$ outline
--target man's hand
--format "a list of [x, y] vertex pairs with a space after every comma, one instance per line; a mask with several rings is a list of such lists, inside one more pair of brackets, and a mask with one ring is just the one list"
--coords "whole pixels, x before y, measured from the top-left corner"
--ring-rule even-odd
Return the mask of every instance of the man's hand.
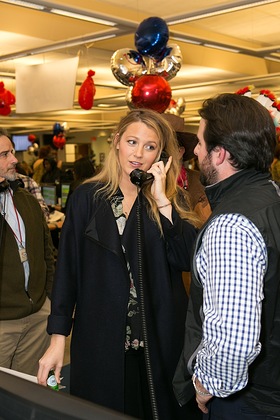
[[212, 395], [208, 396], [202, 396], [197, 393], [196, 394], [196, 399], [198, 406], [199, 409], [205, 414], [209, 413], [208, 412], [208, 409], [206, 405], [208, 402], [208, 401], [212, 399], [213, 397]]
[[206, 405], [210, 399], [211, 400], [213, 397], [213, 395], [212, 395], [205, 389], [201, 383], [197, 378], [193, 377], [193, 383], [196, 393], [196, 400], [198, 404], [199, 409], [205, 414], [209, 413], [208, 412], [208, 409]]

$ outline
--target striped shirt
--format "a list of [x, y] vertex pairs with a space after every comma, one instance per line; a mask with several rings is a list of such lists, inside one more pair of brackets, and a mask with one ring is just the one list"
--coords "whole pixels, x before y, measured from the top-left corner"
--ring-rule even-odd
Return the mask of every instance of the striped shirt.
[[248, 380], [248, 367], [255, 359], [261, 351], [260, 337], [262, 301], [264, 297], [263, 292], [263, 281], [267, 266], [268, 257], [264, 239], [254, 224], [241, 214], [224, 214], [214, 218], [204, 233], [201, 246], [196, 256], [196, 262], [200, 280], [203, 287], [203, 310], [204, 314], [202, 347], [197, 356], [194, 372], [196, 376], [207, 390], [213, 395], [219, 397], [226, 397], [244, 388]]

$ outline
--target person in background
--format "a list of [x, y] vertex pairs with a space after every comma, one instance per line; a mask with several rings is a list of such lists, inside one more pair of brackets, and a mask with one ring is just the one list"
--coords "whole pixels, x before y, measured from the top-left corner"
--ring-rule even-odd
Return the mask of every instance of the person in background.
[[40, 186], [30, 177], [19, 173], [17, 173], [17, 179], [21, 179], [23, 183], [22, 187], [26, 189], [28, 191], [36, 198], [40, 205], [44, 215], [46, 221], [48, 224], [50, 213], [49, 208], [44, 199], [42, 195]]
[[91, 159], [88, 157], [84, 157], [77, 159], [74, 163], [73, 170], [73, 174], [74, 180], [71, 182], [65, 208], [67, 208], [68, 201], [71, 195], [76, 188], [87, 179], [93, 177], [95, 173], [95, 169]]
[[41, 179], [41, 183], [53, 183], [51, 184], [59, 183], [61, 175], [61, 170], [57, 167], [57, 163], [55, 159], [53, 157], [49, 156], [50, 157], [45, 157], [43, 160], [43, 166], [45, 171]]
[[[69, 202], [61, 235], [52, 300], [52, 308], [47, 330], [51, 336], [51, 345], [39, 362], [38, 383], [45, 386], [49, 370], [53, 367], [58, 383], [63, 360], [66, 336], [72, 331], [71, 344], [70, 389], [71, 394], [126, 414], [143, 419], [151, 419], [158, 413], [160, 420], [186, 419], [190, 409], [193, 420], [200, 414], [197, 408], [179, 407], [172, 391], [172, 379], [183, 342], [184, 325], [188, 299], [182, 280], [182, 271], [190, 269], [190, 255], [200, 221], [195, 213], [190, 211], [182, 190], [177, 184], [179, 170], [178, 147], [174, 132], [166, 121], [156, 111], [139, 109], [129, 112], [120, 122], [116, 130], [111, 149], [101, 172], [78, 187], [73, 193]], [[135, 169], [146, 172], [153, 177], [141, 187], [132, 183], [130, 173]], [[166, 166], [161, 159], [162, 150], [169, 156]]]
[[24, 161], [23, 160], [20, 164], [20, 166], [22, 170], [23, 172], [24, 170], [24, 174], [30, 177], [34, 176], [33, 175], [33, 169]]
[[25, 154], [24, 155], [24, 160], [30, 169], [33, 177], [33, 165], [34, 163], [38, 158], [39, 145], [36, 141], [29, 146]]
[[280, 187], [271, 180], [269, 169], [273, 159], [276, 142], [276, 130], [270, 114], [264, 106], [254, 99], [236, 94], [223, 94], [205, 101], [199, 113], [201, 117], [198, 133], [198, 143], [195, 150], [199, 163], [201, 176], [212, 210], [210, 218], [198, 236], [194, 252], [190, 300], [187, 317], [184, 349], [173, 382], [178, 401], [182, 406], [195, 392], [198, 406], [204, 414], [203, 419], [240, 420], [259, 420], [280, 419], [280, 372], [279, 368], [280, 326]]
[[34, 180], [34, 179], [27, 175], [24, 169], [20, 163], [18, 162], [16, 165], [17, 179], [21, 180], [22, 182], [21, 187], [26, 189], [28, 191], [33, 195], [35, 196], [39, 203], [44, 214], [46, 222], [48, 223], [50, 212], [49, 213], [49, 208], [46, 203], [43, 197], [41, 192], [41, 188]]
[[50, 341], [49, 337], [46, 332], [47, 318], [50, 312], [50, 299], [54, 270], [54, 264], [50, 234], [42, 211], [37, 199], [26, 190], [20, 187], [22, 181], [17, 179], [16, 166], [17, 161], [12, 143], [5, 130], [0, 129], [0, 290], [0, 366], [33, 375], [37, 374], [38, 366], [38, 361], [48, 346]]
[[33, 164], [33, 174], [32, 178], [40, 185], [42, 177], [45, 171], [43, 163], [44, 158], [50, 155], [51, 153], [51, 148], [48, 144], [47, 146], [43, 146], [39, 148], [38, 154], [38, 158]]
[[197, 213], [204, 223], [207, 220], [211, 213], [210, 206], [206, 195], [204, 186], [200, 183], [200, 174], [198, 170], [193, 170], [188, 167], [188, 163], [195, 157], [194, 150], [198, 140], [196, 134], [186, 131], [184, 125], [184, 119], [175, 115], [166, 113], [162, 115], [170, 124], [176, 133], [176, 135], [179, 147], [179, 156], [181, 167], [177, 182], [182, 188], [189, 192], [190, 203], [192, 207]]
[[47, 224], [51, 232], [51, 236], [52, 237], [54, 258], [57, 254], [59, 239], [60, 230], [63, 224], [63, 219], [54, 221], [50, 217], [50, 209], [48, 205], [47, 205], [41, 192], [41, 188], [34, 180], [34, 179], [26, 175], [24, 170], [21, 165], [22, 164], [16, 163], [17, 178], [22, 182], [20, 186], [30, 192], [38, 201], [44, 214]]

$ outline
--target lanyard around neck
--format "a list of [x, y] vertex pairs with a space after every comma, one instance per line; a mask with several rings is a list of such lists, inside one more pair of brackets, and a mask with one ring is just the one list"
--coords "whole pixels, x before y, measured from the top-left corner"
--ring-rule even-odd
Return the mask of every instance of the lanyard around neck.
[[9, 188], [8, 192], [9, 191], [11, 197], [14, 210], [15, 215], [16, 217], [18, 229], [19, 235], [19, 239], [16, 233], [10, 225], [10, 227], [12, 231], [15, 238], [21, 247], [23, 247], [23, 243], [22, 236], [21, 228], [19, 219], [18, 212], [15, 205], [13, 196], [10, 190]]

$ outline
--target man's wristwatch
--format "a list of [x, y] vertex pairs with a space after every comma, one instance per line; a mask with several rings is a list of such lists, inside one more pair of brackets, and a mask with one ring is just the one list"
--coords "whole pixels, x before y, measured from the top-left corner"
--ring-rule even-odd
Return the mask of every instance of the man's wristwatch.
[[194, 376], [193, 374], [192, 379], [193, 385], [195, 390], [198, 395], [204, 396], [208, 396], [213, 395], [208, 392], [204, 392], [198, 389], [195, 382], [196, 380], [195, 374]]

